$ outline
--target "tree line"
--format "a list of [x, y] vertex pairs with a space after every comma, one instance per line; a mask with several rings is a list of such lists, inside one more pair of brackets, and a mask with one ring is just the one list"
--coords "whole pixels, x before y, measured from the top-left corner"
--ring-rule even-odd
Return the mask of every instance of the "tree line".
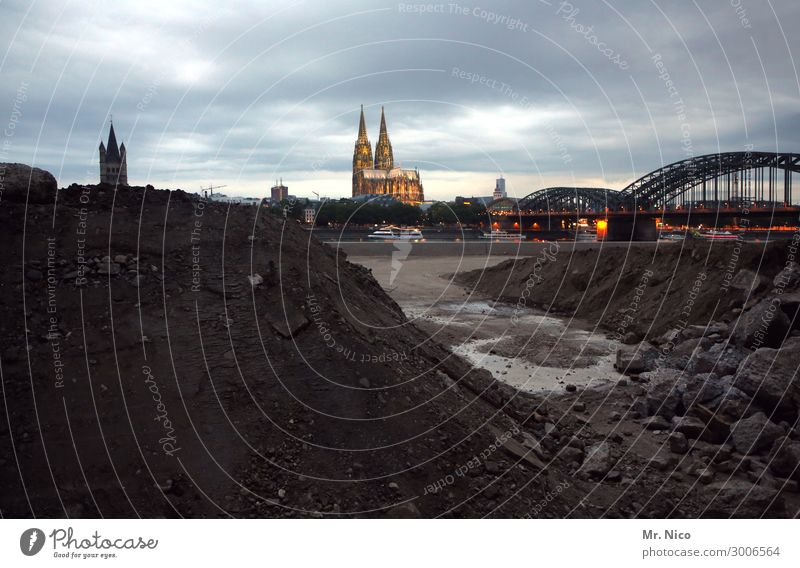
[[[420, 207], [401, 203], [382, 205], [371, 203], [358, 203], [348, 200], [328, 201], [317, 205], [315, 226], [341, 226], [345, 225], [367, 226], [387, 224], [400, 225], [452, 225], [458, 223], [465, 225], [476, 225], [482, 222], [488, 225], [489, 217], [485, 206], [478, 204], [461, 205], [439, 202], [434, 204], [424, 212]], [[304, 221], [304, 211], [310, 204], [308, 199], [284, 200], [279, 206], [270, 207], [273, 213]]]

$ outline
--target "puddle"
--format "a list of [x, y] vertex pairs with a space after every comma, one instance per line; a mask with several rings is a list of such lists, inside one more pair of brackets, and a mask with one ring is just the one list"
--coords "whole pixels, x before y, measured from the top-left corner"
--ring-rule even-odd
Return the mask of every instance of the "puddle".
[[368, 267], [401, 307], [407, 316], [429, 336], [477, 366], [487, 369], [499, 380], [527, 392], [562, 391], [567, 384], [592, 388], [614, 383], [622, 376], [614, 370], [613, 365], [618, 344], [610, 340], [602, 333], [593, 333], [574, 320], [568, 328], [568, 320], [533, 309], [516, 312], [516, 306], [494, 302], [476, 295], [467, 295], [468, 291], [452, 281], [451, 273], [487, 268], [506, 259], [464, 256], [455, 258], [447, 257], [406, 259], [390, 284], [392, 263], [390, 258], [372, 258], [350, 259]]
[[445, 302], [430, 306], [407, 304], [402, 306], [409, 318], [414, 319], [430, 333], [436, 333], [438, 338], [448, 337], [453, 351], [475, 365], [491, 372], [495, 378], [524, 391], [535, 393], [561, 391], [568, 383], [584, 388], [594, 388], [614, 383], [623, 376], [614, 370], [615, 353], [619, 344], [598, 333], [579, 328], [574, 320], [569, 328], [568, 320], [545, 314], [536, 310], [526, 310], [522, 313], [517, 312], [517, 321], [513, 324], [511, 317], [517, 308], [504, 304], [492, 304], [482, 299], [464, 303]]
[[486, 340], [472, 340], [460, 345], [453, 347], [453, 351], [475, 365], [491, 372], [495, 378], [526, 392], [540, 393], [544, 391], [562, 390], [567, 383], [586, 388], [598, 387], [615, 382], [622, 376], [614, 370], [615, 355], [612, 353], [598, 359], [596, 364], [588, 367], [575, 367], [569, 368], [530, 364], [514, 358], [490, 354], [484, 347], [497, 344], [496, 338]]

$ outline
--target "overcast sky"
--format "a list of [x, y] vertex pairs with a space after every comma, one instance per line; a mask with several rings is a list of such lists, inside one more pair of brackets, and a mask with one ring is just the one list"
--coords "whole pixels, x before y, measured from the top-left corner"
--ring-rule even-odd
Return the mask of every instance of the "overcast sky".
[[380, 108], [384, 105], [396, 163], [420, 170], [427, 199], [490, 194], [498, 174], [506, 175], [509, 192], [518, 196], [552, 185], [581, 185], [619, 188], [655, 168], [694, 155], [747, 149], [800, 152], [800, 83], [798, 79], [800, 4], [797, 0], [575, 0], [571, 3], [535, 0], [425, 4], [371, 1], [223, 2], [77, 1], [0, 2], [0, 119], [5, 129], [0, 161], [28, 163], [52, 171], [61, 185], [98, 182], [97, 149], [112, 113], [117, 135], [128, 147], [129, 183], [194, 191], [209, 183], [227, 185], [226, 194], [265, 196], [275, 178], [282, 178], [294, 195], [348, 196], [360, 104], [364, 105], [371, 143], [377, 142]]

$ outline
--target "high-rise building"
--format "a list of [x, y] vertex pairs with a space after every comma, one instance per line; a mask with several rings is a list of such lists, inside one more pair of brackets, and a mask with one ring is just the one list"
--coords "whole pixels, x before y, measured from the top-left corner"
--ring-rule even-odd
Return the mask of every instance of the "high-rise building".
[[354, 150], [353, 161], [352, 196], [367, 195], [390, 195], [399, 201], [410, 204], [418, 204], [424, 200], [423, 190], [418, 170], [405, 170], [394, 166], [393, 150], [389, 139], [383, 107], [381, 111], [381, 118], [379, 136], [375, 149], [374, 161], [370, 142], [367, 135], [364, 113], [362, 104], [359, 127], [359, 131]]
[[288, 199], [288, 187], [282, 184], [282, 178], [280, 181], [276, 181], [276, 183], [271, 189], [271, 201], [276, 204]]
[[505, 179], [501, 177], [501, 178], [496, 179], [496, 185], [495, 189], [493, 193], [493, 199], [501, 199], [507, 197], [506, 189], [505, 184]]
[[99, 148], [100, 183], [106, 183], [114, 185], [128, 185], [127, 171], [126, 150], [124, 142], [118, 147], [113, 124], [111, 121], [107, 147], [101, 142]]

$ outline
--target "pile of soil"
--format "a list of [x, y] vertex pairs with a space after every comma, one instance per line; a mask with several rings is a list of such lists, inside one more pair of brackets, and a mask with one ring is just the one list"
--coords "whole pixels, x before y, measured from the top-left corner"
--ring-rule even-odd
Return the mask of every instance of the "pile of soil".
[[[4, 517], [314, 516], [325, 515], [396, 516], [524, 516], [565, 478], [560, 470], [537, 467], [539, 461], [522, 446], [522, 426], [503, 409], [513, 393], [437, 345], [413, 326], [367, 271], [311, 237], [298, 225], [254, 207], [209, 203], [181, 191], [71, 185], [49, 203], [4, 202], [0, 207], [2, 303], [0, 307], [2, 394], [0, 433], [0, 511]], [[549, 510], [551, 517], [569, 515], [570, 504], [563, 501]], [[516, 412], [523, 419], [541, 405], [527, 400], [528, 409]]]
[[[459, 275], [457, 282], [522, 309], [534, 307], [574, 317], [623, 337], [629, 333], [628, 342], [655, 337], [687, 325], [733, 320], [748, 301], [763, 296], [767, 286], [784, 267], [792, 240], [766, 244], [738, 241], [706, 241], [688, 239], [680, 243], [623, 247], [601, 246], [579, 249], [553, 243], [536, 256], [509, 260], [490, 268]], [[757, 289], [746, 289], [735, 279], [743, 269], [756, 273], [763, 282]]]

